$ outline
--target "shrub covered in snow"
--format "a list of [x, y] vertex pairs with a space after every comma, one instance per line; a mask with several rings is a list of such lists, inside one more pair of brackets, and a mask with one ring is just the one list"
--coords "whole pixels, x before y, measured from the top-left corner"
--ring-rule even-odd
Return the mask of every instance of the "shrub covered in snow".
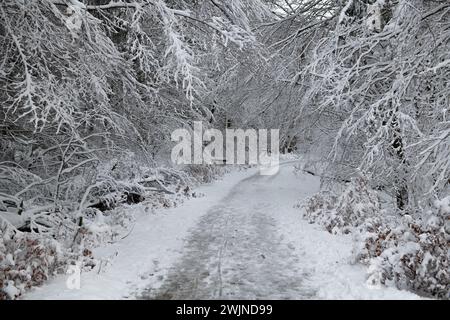
[[190, 165], [186, 166], [185, 171], [191, 176], [195, 178], [198, 182], [203, 183], [207, 183], [211, 182], [217, 177], [222, 175], [225, 171], [225, 167], [221, 166], [213, 165], [204, 165], [200, 166], [196, 165]]
[[9, 88], [0, 95], [0, 218], [8, 221], [12, 230], [7, 237], [2, 230], [0, 284], [3, 297], [13, 297], [24, 288], [41, 283], [34, 275], [27, 281], [11, 276], [16, 267], [29, 264], [32, 256], [42, 260], [44, 278], [53, 273], [53, 263], [45, 260], [55, 256], [51, 239], [83, 255], [100, 242], [113, 241], [128, 231], [133, 219], [125, 214], [119, 207], [144, 202], [149, 206], [172, 207], [184, 197], [193, 195], [190, 190], [195, 181], [211, 180], [214, 170], [192, 174], [178, 169], [157, 167], [169, 159], [172, 131], [190, 124], [191, 120], [213, 121], [222, 107], [211, 94], [222, 77], [222, 65], [226, 67], [239, 58], [234, 54], [252, 48], [256, 41], [251, 31], [250, 21], [261, 21], [270, 12], [260, 0], [238, 1], [224, 11], [214, 3], [206, 2], [193, 3], [184, 1], [65, 1], [39, 0], [27, 1], [3, 0], [0, 7], [0, 55], [3, 61], [0, 68], [0, 87]]
[[429, 212], [421, 219], [414, 220], [411, 216], [407, 216], [395, 227], [390, 227], [386, 220], [380, 220], [374, 223], [370, 221], [360, 226], [355, 236], [358, 246], [355, 254], [358, 259], [369, 266], [369, 273], [368, 284], [375, 285], [391, 283], [400, 288], [412, 290], [420, 294], [442, 298], [450, 298], [449, 243], [450, 239], [446, 225], [449, 219], [449, 208], [450, 196], [441, 201], [437, 201], [434, 210]]
[[349, 233], [352, 227], [362, 224], [367, 218], [376, 216], [379, 212], [380, 206], [377, 195], [374, 191], [369, 188], [366, 179], [362, 177], [358, 177], [353, 180], [345, 189], [342, 194], [338, 196], [330, 192], [321, 192], [306, 200], [303, 205], [305, 209], [305, 217], [311, 222], [316, 222], [324, 226], [329, 232], [334, 234], [339, 233]]
[[5, 299], [14, 299], [21, 295], [25, 290], [33, 286], [40, 285], [51, 276], [64, 270], [64, 265], [69, 257], [63, 253], [58, 242], [52, 239], [42, 237], [36, 234], [20, 232], [4, 220], [0, 220], [0, 300]]
[[450, 239], [449, 234], [450, 202], [450, 196], [435, 202], [434, 208], [428, 212], [412, 216], [408, 215], [401, 217], [390, 216], [386, 210], [381, 210], [376, 192], [370, 189], [364, 179], [358, 177], [348, 185], [340, 195], [323, 191], [306, 200], [303, 206], [305, 210], [304, 216], [312, 223], [318, 223], [322, 225], [331, 233], [352, 233], [355, 240], [355, 246], [354, 250], [356, 261], [368, 265], [368, 276], [367, 283], [372, 286], [387, 285], [392, 285], [402, 289], [411, 290], [422, 295], [448, 299], [450, 291], [449, 249]]

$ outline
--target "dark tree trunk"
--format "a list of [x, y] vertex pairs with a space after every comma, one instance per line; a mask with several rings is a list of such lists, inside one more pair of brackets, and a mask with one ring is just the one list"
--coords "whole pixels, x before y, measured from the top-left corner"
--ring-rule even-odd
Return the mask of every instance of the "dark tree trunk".
[[[406, 161], [404, 153], [404, 148], [398, 121], [395, 115], [391, 125], [393, 126], [394, 138], [392, 145], [393, 149], [401, 163], [404, 164]], [[408, 203], [408, 190], [407, 183], [402, 177], [398, 177], [396, 183], [396, 199], [397, 209], [404, 210]]]

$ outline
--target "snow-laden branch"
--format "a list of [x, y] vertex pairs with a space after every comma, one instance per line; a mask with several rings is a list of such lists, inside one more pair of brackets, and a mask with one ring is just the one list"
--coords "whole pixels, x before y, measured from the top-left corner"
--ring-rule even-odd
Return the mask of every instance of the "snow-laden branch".
[[[127, 9], [142, 10], [146, 7], [150, 6], [157, 7], [164, 3], [165, 9], [165, 13], [176, 16], [182, 17], [194, 22], [204, 25], [225, 37], [225, 44], [229, 41], [235, 43], [239, 46], [242, 47], [244, 43], [254, 41], [252, 35], [248, 33], [248, 31], [241, 29], [236, 25], [232, 26], [234, 30], [230, 32], [223, 21], [218, 24], [219, 17], [212, 17], [211, 21], [210, 21], [196, 17], [188, 10], [183, 10], [170, 8], [162, 1], [150, 1], [146, 0], [133, 2], [115, 1], [114, 0], [106, 4], [96, 5], [80, 5], [79, 8], [87, 10], [99, 10], [122, 9]], [[52, 2], [54, 5], [75, 6], [72, 2], [72, 0], [63, 1], [57, 0], [47, 0]]]

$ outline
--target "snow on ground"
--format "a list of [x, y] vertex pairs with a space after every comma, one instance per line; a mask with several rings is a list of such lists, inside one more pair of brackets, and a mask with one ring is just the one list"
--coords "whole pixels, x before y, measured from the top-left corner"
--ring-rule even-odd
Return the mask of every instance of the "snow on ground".
[[233, 171], [217, 182], [203, 185], [197, 188], [195, 192], [204, 194], [204, 197], [192, 198], [178, 207], [158, 210], [154, 213], [146, 212], [145, 207], [138, 205], [134, 206], [137, 221], [130, 235], [121, 241], [93, 251], [95, 258], [105, 260], [99, 273], [97, 266], [92, 272], [82, 273], [80, 290], [66, 288], [67, 275], [61, 275], [51, 280], [42, 287], [34, 289], [25, 295], [24, 299], [121, 299], [129, 297], [143, 289], [141, 286], [147, 286], [164, 278], [166, 272], [171, 265], [181, 254], [187, 232], [207, 210], [223, 197], [241, 180], [255, 173], [257, 169], [250, 169], [245, 171]]
[[66, 276], [58, 276], [43, 287], [35, 289], [26, 295], [25, 299], [80, 299], [169, 298], [298, 299], [413, 299], [420, 298], [411, 293], [389, 288], [371, 288], [365, 284], [365, 267], [351, 264], [352, 240], [350, 236], [338, 236], [329, 234], [318, 226], [309, 224], [301, 218], [301, 211], [293, 206], [297, 201], [316, 192], [319, 187], [318, 178], [308, 175], [294, 175], [292, 163], [281, 166], [280, 173], [274, 176], [260, 176], [255, 169], [231, 172], [222, 180], [196, 189], [206, 197], [192, 199], [176, 208], [158, 210], [155, 214], [147, 213], [143, 206], [135, 206], [137, 222], [130, 235], [117, 243], [94, 251], [94, 256], [112, 260], [102, 264], [101, 271], [97, 266], [93, 271], [82, 274], [81, 289], [72, 291], [66, 287]]

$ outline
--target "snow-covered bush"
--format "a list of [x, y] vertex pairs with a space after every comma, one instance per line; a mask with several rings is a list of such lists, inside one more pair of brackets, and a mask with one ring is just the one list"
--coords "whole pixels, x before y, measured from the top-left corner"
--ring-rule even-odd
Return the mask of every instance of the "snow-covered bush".
[[390, 285], [400, 288], [413, 291], [426, 296], [449, 299], [450, 287], [450, 249], [449, 223], [450, 217], [450, 196], [435, 202], [434, 208], [428, 212], [412, 216], [406, 215], [400, 218], [394, 214], [390, 215], [387, 209], [381, 209], [376, 192], [370, 189], [364, 179], [358, 178], [350, 183], [339, 196], [329, 192], [321, 192], [306, 200], [303, 204], [305, 211], [304, 216], [312, 223], [318, 223], [322, 225], [331, 233], [352, 233], [354, 240], [354, 253], [356, 262], [360, 262], [368, 266], [368, 277], [367, 282], [369, 286]]
[[203, 183], [207, 183], [211, 182], [216, 178], [219, 176], [223, 175], [226, 169], [222, 166], [214, 165], [189, 165], [184, 168], [184, 169], [189, 175], [195, 178], [198, 182]]
[[368, 284], [373, 285], [387, 284], [391, 283], [399, 288], [412, 290], [420, 294], [441, 298], [450, 299], [450, 261], [449, 247], [450, 239], [447, 227], [450, 214], [450, 196], [436, 202], [434, 210], [424, 214], [424, 218], [414, 221], [411, 216], [406, 216], [394, 227], [385, 220], [380, 220], [375, 223], [369, 222], [362, 225], [354, 235], [357, 241], [356, 258], [369, 266], [369, 273]]
[[187, 170], [161, 168], [160, 159], [167, 160], [171, 131], [182, 126], [189, 126], [190, 120], [209, 119], [216, 108], [203, 101], [215, 101], [211, 93], [217, 85], [215, 81], [225, 69], [238, 61], [236, 57], [247, 49], [255, 50], [254, 23], [270, 13], [261, 0], [223, 2], [168, 0], [103, 1], [3, 0], [0, 5], [0, 76], [0, 141], [0, 220], [9, 225], [7, 235], [2, 228], [0, 283], [1, 297], [13, 298], [29, 286], [38, 285], [64, 263], [56, 252], [73, 252], [74, 256], [90, 256], [90, 250], [101, 242], [117, 240], [132, 227], [134, 217], [124, 212], [127, 205], [145, 202], [149, 208], [173, 206], [192, 195], [192, 186], [199, 182], [212, 180], [219, 171], [213, 168]]
[[339, 233], [347, 233], [351, 232], [352, 228], [360, 225], [366, 221], [366, 219], [375, 217], [379, 214], [380, 206], [377, 194], [369, 188], [366, 178], [358, 177], [351, 181], [340, 195], [336, 195], [331, 192], [323, 191], [306, 200], [302, 205], [305, 209], [304, 217], [308, 219], [311, 223], [315, 222], [324, 226], [329, 232], [334, 234]]
[[126, 211], [126, 207], [120, 205], [119, 207], [109, 210], [103, 212], [94, 208], [88, 208], [83, 213], [83, 224], [74, 238], [74, 243], [80, 248], [90, 250], [102, 244], [112, 243], [122, 238], [131, 231], [135, 222], [135, 216]]
[[41, 237], [40, 235], [31, 233], [24, 233], [17, 230], [5, 220], [0, 219], [0, 300], [7, 299], [14, 299], [21, 295], [25, 290], [33, 286], [41, 285], [45, 280], [59, 272], [63, 272], [69, 256], [62, 251], [59, 243], [55, 239]]

